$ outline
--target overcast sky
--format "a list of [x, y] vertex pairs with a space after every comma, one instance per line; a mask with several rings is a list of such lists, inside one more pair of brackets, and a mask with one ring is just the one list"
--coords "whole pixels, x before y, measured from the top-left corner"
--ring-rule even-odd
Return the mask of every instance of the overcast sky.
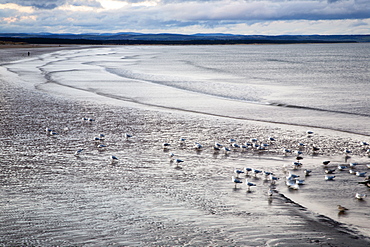
[[130, 32], [153, 33], [180, 33], [184, 34], [205, 33], [220, 33], [270, 35], [291, 34], [370, 34], [370, 0], [215, 0], [211, 1], [199, 0], [0, 0], [0, 32], [40, 32], [63, 33], [103, 33]]

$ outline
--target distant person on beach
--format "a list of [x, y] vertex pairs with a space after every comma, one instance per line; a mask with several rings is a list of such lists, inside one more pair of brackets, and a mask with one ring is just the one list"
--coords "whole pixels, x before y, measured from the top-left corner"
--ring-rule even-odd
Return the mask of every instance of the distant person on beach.
[[30, 52], [28, 52], [28, 56], [30, 56]]

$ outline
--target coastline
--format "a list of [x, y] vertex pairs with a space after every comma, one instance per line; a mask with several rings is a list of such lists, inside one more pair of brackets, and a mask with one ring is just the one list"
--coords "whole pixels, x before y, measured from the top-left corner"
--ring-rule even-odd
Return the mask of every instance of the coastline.
[[[293, 162], [294, 156], [285, 156], [280, 153], [282, 145], [290, 145], [305, 134], [298, 130], [285, 129], [281, 126], [254, 123], [250, 121], [234, 120], [189, 113], [170, 112], [83, 102], [51, 96], [43, 92], [31, 91], [1, 81], [2, 91], [1, 99], [3, 117], [0, 122], [2, 140], [1, 165], [4, 172], [2, 179], [3, 190], [0, 204], [5, 212], [0, 218], [2, 223], [1, 230], [7, 237], [0, 243], [6, 245], [108, 245], [191, 245], [274, 246], [278, 245], [293, 246], [300, 244], [306, 246], [362, 246], [369, 243], [368, 238], [346, 225], [316, 214], [288, 200], [284, 194], [276, 193], [271, 200], [266, 195], [267, 186], [262, 178], [253, 180], [259, 185], [250, 193], [246, 193], [244, 186], [235, 190], [230, 180], [235, 168], [252, 165], [258, 168], [271, 169], [282, 176], [281, 165]], [[265, 138], [269, 135], [285, 136], [267, 152], [237, 151], [226, 154], [212, 152], [212, 142], [219, 140], [226, 144], [228, 138], [246, 139], [252, 137]], [[319, 168], [321, 157], [331, 156], [329, 152], [316, 155], [306, 155], [308, 166], [315, 165]], [[98, 150], [92, 138], [99, 133], [106, 134], [106, 150]], [[169, 152], [173, 152], [186, 161], [178, 168], [167, 157]], [[196, 152], [191, 145], [195, 140], [205, 144], [204, 151]], [[60, 135], [49, 136], [43, 131], [46, 127], [55, 129]], [[121, 160], [116, 164], [110, 164], [109, 155], [117, 155]], [[77, 158], [72, 154], [79, 148], [86, 148], [85, 153]], [[162, 150], [162, 142], [169, 142], [173, 145], [170, 150]], [[177, 140], [180, 136], [188, 138], [185, 146], [179, 144]], [[90, 124], [83, 121], [82, 117], [91, 117], [96, 120]], [[124, 133], [131, 133], [135, 137], [125, 141]], [[284, 185], [284, 181], [279, 182], [277, 190]], [[38, 52], [51, 52], [42, 49]]]

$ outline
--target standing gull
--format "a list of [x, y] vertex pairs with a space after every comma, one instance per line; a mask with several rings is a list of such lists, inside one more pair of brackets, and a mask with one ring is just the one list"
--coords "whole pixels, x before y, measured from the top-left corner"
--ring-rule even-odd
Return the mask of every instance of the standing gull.
[[255, 183], [249, 182], [246, 180], [247, 192], [250, 192], [250, 187], [255, 186], [257, 185]]
[[365, 199], [367, 195], [366, 194], [356, 193], [355, 196], [356, 199], [361, 200]]
[[244, 171], [237, 169], [236, 168], [234, 172], [236, 173], [236, 178], [239, 178], [239, 175], [243, 173], [244, 173]]
[[241, 180], [236, 178], [233, 176], [232, 177], [232, 182], [234, 182], [235, 186], [235, 190], [237, 188], [237, 184], [242, 183], [242, 181]]
[[349, 209], [343, 206], [339, 205], [337, 205], [339, 212], [344, 212], [348, 210], [349, 210]]
[[84, 150], [85, 149], [78, 149], [75, 153], [74, 155], [77, 156], [81, 154]]

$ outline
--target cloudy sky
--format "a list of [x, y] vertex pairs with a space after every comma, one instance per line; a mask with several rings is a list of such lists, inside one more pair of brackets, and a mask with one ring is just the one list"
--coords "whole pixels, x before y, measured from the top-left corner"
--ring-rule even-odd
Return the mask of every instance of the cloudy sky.
[[215, 0], [211, 1], [201, 0], [0, 0], [0, 32], [40, 32], [63, 33], [101, 33], [130, 32], [153, 33], [180, 33], [184, 34], [205, 33], [220, 33], [274, 35], [287, 34], [370, 34], [370, 0]]

